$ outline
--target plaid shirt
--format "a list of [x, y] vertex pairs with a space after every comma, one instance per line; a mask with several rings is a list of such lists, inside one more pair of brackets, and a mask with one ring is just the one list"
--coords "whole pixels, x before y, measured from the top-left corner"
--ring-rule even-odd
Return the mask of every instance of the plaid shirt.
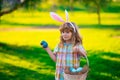
[[[55, 80], [64, 80], [63, 75], [64, 70], [65, 66], [74, 67], [79, 67], [80, 65], [80, 55], [77, 53], [73, 53], [73, 45], [72, 44], [68, 44], [64, 43], [64, 47], [63, 48], [59, 48], [57, 45], [56, 48], [55, 48], [53, 53], [56, 55], [56, 69]], [[82, 50], [83, 49], [81, 44], [80, 46], [79, 44], [78, 48]]]

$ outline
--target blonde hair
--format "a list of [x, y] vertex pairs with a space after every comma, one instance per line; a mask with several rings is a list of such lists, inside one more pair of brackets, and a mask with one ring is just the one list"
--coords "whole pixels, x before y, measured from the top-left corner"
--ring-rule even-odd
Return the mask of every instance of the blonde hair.
[[[72, 43], [74, 46], [78, 44], [82, 44], [82, 39], [80, 35], [79, 34], [77, 26], [72, 22], [70, 23], [71, 22], [66, 22], [60, 26], [60, 29], [59, 29], [61, 33], [65, 31], [65, 32], [68, 31], [72, 32], [72, 38], [71, 39]], [[60, 40], [59, 47], [63, 47], [64, 42], [65, 42], [63, 38], [61, 37], [63, 36], [60, 36]], [[73, 27], [74, 26], [75, 27], [75, 31], [74, 31]], [[70, 24], [73, 24], [73, 26], [72, 25]]]

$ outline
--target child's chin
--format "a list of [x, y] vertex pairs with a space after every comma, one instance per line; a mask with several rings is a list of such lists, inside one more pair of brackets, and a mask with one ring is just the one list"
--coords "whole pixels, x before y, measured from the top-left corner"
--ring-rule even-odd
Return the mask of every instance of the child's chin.
[[70, 39], [64, 38], [65, 41], [68, 41]]

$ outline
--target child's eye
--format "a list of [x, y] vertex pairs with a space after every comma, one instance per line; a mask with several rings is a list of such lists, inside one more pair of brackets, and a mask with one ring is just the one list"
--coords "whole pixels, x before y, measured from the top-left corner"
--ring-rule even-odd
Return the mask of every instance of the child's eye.
[[63, 31], [65, 32], [61, 32], [64, 33], [71, 33], [68, 31]]
[[71, 33], [68, 31], [66, 31], [66, 33]]

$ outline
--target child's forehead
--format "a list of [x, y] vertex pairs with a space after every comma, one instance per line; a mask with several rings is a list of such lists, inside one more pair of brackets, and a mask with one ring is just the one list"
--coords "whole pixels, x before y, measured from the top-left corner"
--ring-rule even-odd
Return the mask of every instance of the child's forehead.
[[62, 32], [71, 32], [71, 30], [69, 29], [63, 29]]

